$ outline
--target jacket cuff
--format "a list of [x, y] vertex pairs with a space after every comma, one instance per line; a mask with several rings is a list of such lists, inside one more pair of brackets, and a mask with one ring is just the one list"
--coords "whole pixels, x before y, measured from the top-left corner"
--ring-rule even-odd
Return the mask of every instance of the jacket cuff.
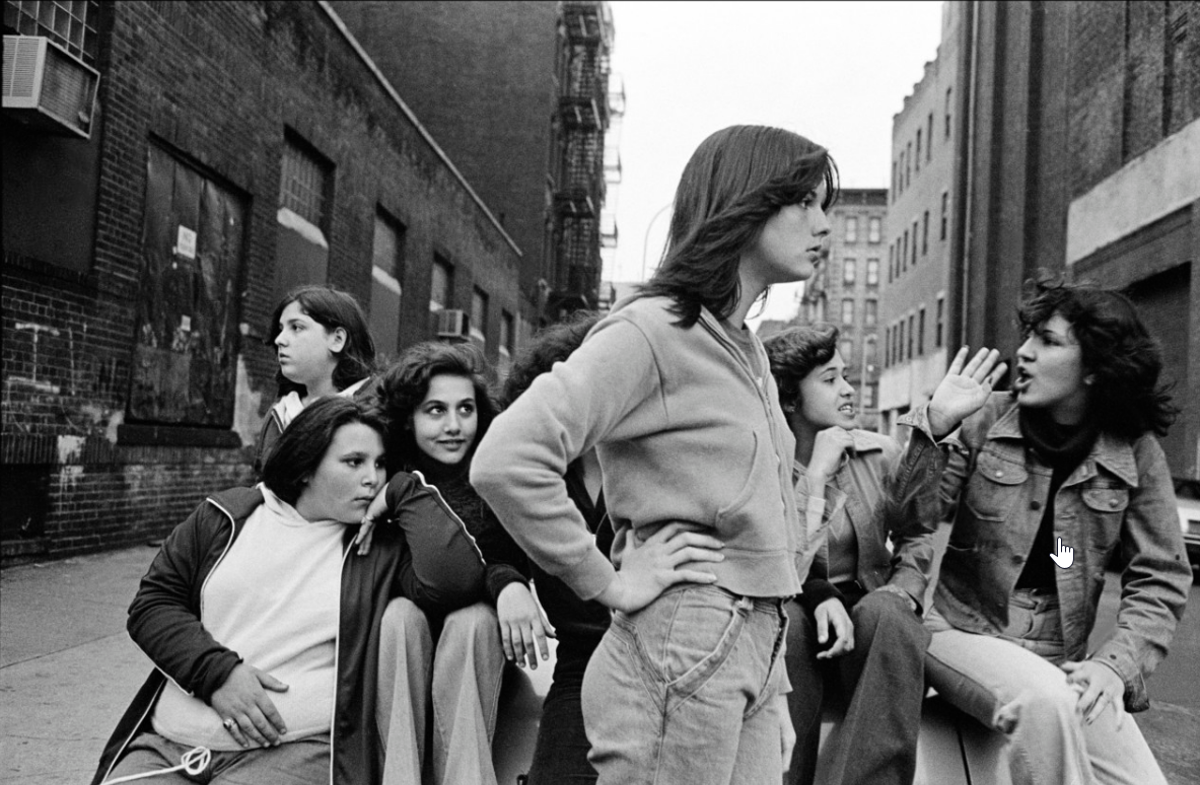
[[802, 587], [802, 592], [797, 599], [809, 614], [814, 614], [817, 607], [823, 602], [831, 598], [836, 598], [844, 604], [845, 600], [841, 592], [828, 580], [818, 578], [806, 581]]
[[1122, 651], [1119, 646], [1115, 646], [1109, 643], [1096, 650], [1088, 659], [1109, 667], [1120, 677], [1124, 686], [1123, 700], [1127, 710], [1131, 712], [1143, 711], [1149, 707], [1149, 700], [1140, 668], [1133, 658]]
[[924, 606], [924, 597], [927, 586], [927, 578], [916, 570], [911, 568], [902, 567], [895, 572], [886, 584], [900, 589], [913, 599], [916, 604], [918, 614], [923, 616]]
[[555, 576], [564, 581], [580, 599], [587, 601], [594, 599], [608, 586], [615, 576], [616, 569], [611, 561], [597, 548], [592, 548], [581, 561], [577, 563], [566, 572], [559, 573]]
[[528, 588], [528, 580], [514, 567], [507, 564], [496, 564], [486, 566], [486, 587], [494, 607], [502, 591], [512, 583], [520, 583]]
[[223, 686], [234, 669], [243, 662], [242, 658], [232, 651], [227, 650], [222, 652], [212, 655], [212, 661], [205, 669], [204, 675], [195, 688], [195, 695], [207, 704], [211, 705], [212, 695]]

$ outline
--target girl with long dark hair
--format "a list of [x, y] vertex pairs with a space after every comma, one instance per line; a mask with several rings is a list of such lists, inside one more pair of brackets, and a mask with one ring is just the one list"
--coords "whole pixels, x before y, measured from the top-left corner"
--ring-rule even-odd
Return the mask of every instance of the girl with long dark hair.
[[304, 285], [289, 292], [278, 304], [272, 316], [267, 344], [275, 351], [279, 365], [277, 376], [279, 398], [267, 413], [258, 438], [257, 459], [259, 468], [265, 461], [266, 455], [290, 422], [307, 404], [325, 395], [338, 394], [349, 397], [364, 390], [373, 371], [375, 348], [363, 311], [352, 295], [325, 285]]
[[[770, 285], [810, 278], [830, 228], [825, 212], [836, 196], [836, 168], [827, 150], [788, 130], [735, 125], [704, 140], [687, 163], [676, 193], [668, 249], [652, 280], [639, 294], [614, 306], [569, 358], [541, 376], [496, 421], [476, 453], [471, 480], [518, 542], [543, 569], [560, 578], [580, 597], [616, 610], [611, 625], [588, 664], [581, 698], [591, 757], [601, 782], [777, 783], [794, 739], [783, 695], [784, 601], [801, 590], [796, 560], [804, 544], [790, 483], [794, 447], [760, 341], [745, 327], [746, 315]], [[600, 551], [569, 495], [564, 478], [570, 463], [594, 447], [598, 454], [609, 513], [616, 535], [612, 562]], [[630, 570], [667, 538], [672, 546], [656, 550], [651, 569]]]

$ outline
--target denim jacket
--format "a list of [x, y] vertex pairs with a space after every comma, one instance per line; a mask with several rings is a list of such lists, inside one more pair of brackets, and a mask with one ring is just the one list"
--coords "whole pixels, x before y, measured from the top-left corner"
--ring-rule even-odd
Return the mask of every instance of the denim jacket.
[[[935, 481], [944, 468], [944, 454], [934, 443], [926, 426], [914, 428], [905, 450], [890, 437], [863, 430], [851, 431], [853, 447], [844, 457], [832, 481], [826, 485], [822, 531], [843, 514], [854, 531], [857, 549], [857, 580], [864, 590], [870, 592], [888, 583], [902, 589], [922, 607], [934, 555], [933, 536], [940, 518]], [[811, 609], [838, 592], [828, 582], [828, 538], [823, 537], [803, 587], [802, 604]], [[809, 485], [805, 469], [798, 464], [794, 467], [798, 508], [809, 508]]]
[[[1172, 481], [1163, 451], [1155, 437], [1147, 433], [1132, 441], [1101, 432], [1090, 453], [1065, 481], [1054, 499], [1054, 538], [1074, 549], [1074, 564], [1055, 570], [1067, 660], [1084, 659], [1105, 579], [1105, 567], [1119, 545], [1127, 565], [1121, 577], [1122, 589], [1116, 629], [1089, 657], [1118, 672], [1125, 685], [1124, 701], [1129, 711], [1142, 711], [1150, 706], [1144, 680], [1164, 657], [1187, 600], [1192, 577], [1180, 532]], [[966, 420], [949, 440], [950, 452], [941, 483], [943, 511], [954, 520], [934, 599], [939, 611], [956, 629], [994, 635], [1007, 623], [1008, 601], [1032, 548], [1048, 493], [1052, 469], [1025, 445], [1019, 428], [1018, 407], [1008, 393], [993, 393], [982, 410]], [[1051, 554], [1031, 554], [1035, 558], [1049, 558]]]

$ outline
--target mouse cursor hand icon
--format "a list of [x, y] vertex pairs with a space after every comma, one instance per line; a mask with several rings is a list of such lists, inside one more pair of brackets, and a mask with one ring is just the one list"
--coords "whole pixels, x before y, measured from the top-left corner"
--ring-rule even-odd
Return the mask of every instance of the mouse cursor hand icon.
[[1059, 568], [1066, 569], [1072, 566], [1074, 558], [1074, 553], [1073, 548], [1063, 545], [1061, 537], [1057, 539], [1057, 552], [1051, 552], [1050, 557]]

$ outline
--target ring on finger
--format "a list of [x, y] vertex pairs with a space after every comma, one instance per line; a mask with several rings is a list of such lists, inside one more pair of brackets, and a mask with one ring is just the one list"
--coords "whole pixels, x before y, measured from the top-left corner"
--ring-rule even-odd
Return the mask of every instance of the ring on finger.
[[232, 718], [227, 718], [222, 721], [222, 725], [224, 726], [227, 731], [232, 732], [237, 726], [236, 721]]

